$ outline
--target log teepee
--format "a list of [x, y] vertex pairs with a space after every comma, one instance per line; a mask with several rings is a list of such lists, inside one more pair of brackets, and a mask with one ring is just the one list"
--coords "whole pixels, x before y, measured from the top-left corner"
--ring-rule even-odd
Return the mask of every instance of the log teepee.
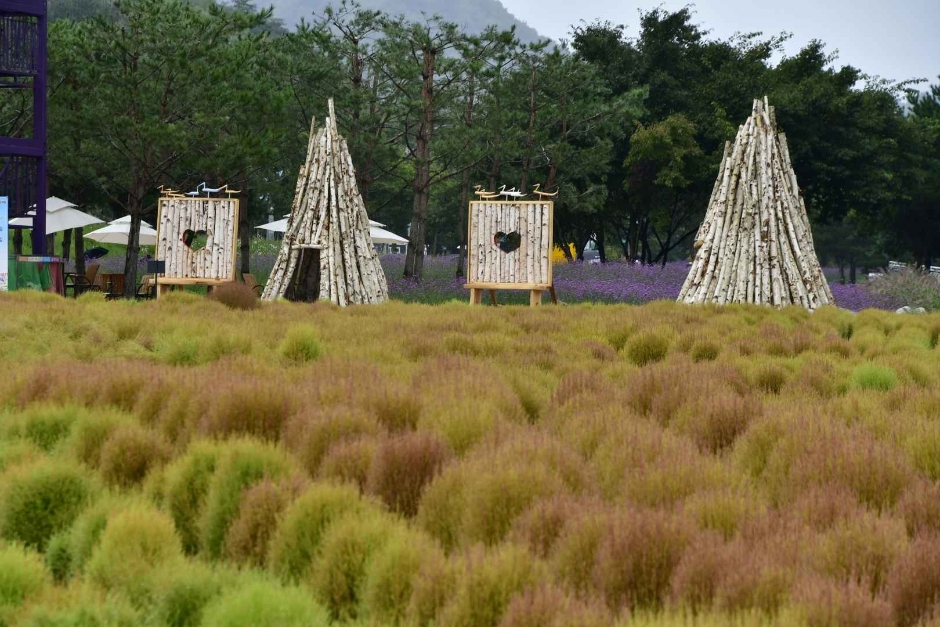
[[774, 108], [770, 107], [766, 98], [754, 101], [752, 114], [738, 132], [734, 144], [727, 142], [719, 172], [703, 222], [696, 236], [694, 261], [677, 301], [688, 303], [753, 303], [777, 306], [800, 305], [811, 310], [833, 302], [833, 297], [817, 259], [806, 210], [789, 157], [785, 134], [777, 132]]
[[329, 102], [329, 116], [320, 130], [312, 121], [306, 160], [300, 171], [286, 233], [271, 275], [261, 297], [269, 302], [279, 298], [310, 302], [322, 299], [339, 305], [377, 303], [387, 301], [388, 293], [386, 278], [371, 240], [369, 219], [356, 183], [354, 168], [346, 142], [337, 132], [332, 98]]

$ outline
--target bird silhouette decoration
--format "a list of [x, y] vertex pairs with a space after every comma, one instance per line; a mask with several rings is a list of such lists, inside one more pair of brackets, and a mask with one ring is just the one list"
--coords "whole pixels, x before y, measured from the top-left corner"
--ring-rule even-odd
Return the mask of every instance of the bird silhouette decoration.
[[508, 254], [520, 248], [521, 242], [521, 234], [517, 231], [507, 233], [500, 231], [494, 235], [494, 246], [503, 252]]
[[553, 198], [558, 195], [558, 191], [550, 193], [548, 192], [540, 191], [540, 184], [536, 183], [533, 187], [532, 193], [539, 197], [540, 199], [545, 198]]

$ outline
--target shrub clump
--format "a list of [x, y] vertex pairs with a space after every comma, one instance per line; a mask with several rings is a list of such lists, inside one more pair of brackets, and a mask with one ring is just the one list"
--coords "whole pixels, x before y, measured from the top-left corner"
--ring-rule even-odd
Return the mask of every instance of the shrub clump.
[[643, 331], [630, 338], [625, 347], [626, 354], [630, 361], [638, 366], [643, 366], [660, 361], [665, 358], [668, 352], [670, 343], [668, 338], [664, 337], [662, 334], [650, 331]]
[[199, 523], [209, 488], [221, 455], [221, 446], [213, 443], [197, 442], [190, 446], [185, 456], [176, 460], [165, 471], [164, 497], [166, 506], [173, 519], [184, 549], [188, 554], [195, 554], [202, 546]]
[[214, 287], [210, 296], [211, 299], [220, 303], [231, 309], [245, 311], [256, 309], [260, 307], [260, 300], [254, 290], [246, 284], [238, 282], [229, 282]]
[[409, 517], [416, 516], [424, 489], [439, 472], [451, 455], [449, 448], [443, 440], [435, 434], [427, 432], [418, 432], [405, 434], [383, 440], [379, 445], [373, 457], [366, 485], [366, 491], [380, 498], [391, 510]]
[[932, 534], [922, 536], [911, 543], [907, 552], [898, 559], [891, 572], [887, 586], [888, 594], [896, 624], [905, 627], [918, 624], [924, 619], [929, 619], [940, 603], [940, 535]]
[[276, 529], [279, 517], [282, 512], [304, 487], [304, 479], [298, 476], [277, 482], [270, 479], [265, 479], [249, 488], [243, 493], [237, 515], [228, 530], [225, 542], [225, 549], [227, 557], [238, 563], [261, 567], [266, 564], [269, 542]]
[[42, 405], [30, 407], [18, 414], [3, 416], [0, 420], [8, 438], [23, 438], [32, 443], [38, 448], [49, 453], [59, 442], [67, 437], [78, 413], [86, 413], [84, 409], [70, 406]]
[[0, 485], [0, 534], [4, 538], [21, 543], [39, 551], [44, 551], [47, 543], [53, 535], [68, 528], [97, 491], [96, 483], [80, 468], [60, 462], [41, 461], [34, 464], [13, 468], [5, 474]]
[[13, 616], [26, 602], [35, 597], [51, 584], [51, 577], [42, 559], [38, 554], [19, 545], [14, 544], [0, 547], [0, 625], [13, 624]]
[[237, 515], [243, 492], [254, 483], [263, 479], [278, 479], [288, 476], [294, 468], [292, 460], [276, 447], [249, 440], [239, 440], [224, 444], [218, 466], [209, 484], [203, 513], [200, 520], [201, 546], [211, 559], [217, 559], [223, 556], [225, 540], [229, 527]]
[[153, 583], [153, 576], [160, 567], [171, 565], [175, 567], [182, 562], [182, 549], [171, 518], [153, 507], [133, 506], [116, 513], [109, 518], [98, 545], [92, 554], [87, 567], [88, 579], [107, 590], [122, 590], [128, 592], [131, 599], [139, 599], [148, 592]]
[[124, 488], [140, 484], [151, 469], [162, 465], [170, 458], [170, 447], [156, 431], [131, 423], [116, 428], [110, 435], [101, 448], [99, 466], [99, 470], [103, 479], [110, 485]]
[[866, 363], [855, 368], [851, 375], [851, 381], [853, 386], [860, 389], [879, 391], [889, 391], [897, 385], [898, 381], [898, 377], [894, 370], [889, 368], [871, 363]]
[[396, 527], [395, 531], [386, 538], [384, 544], [369, 560], [366, 566], [361, 596], [362, 613], [365, 618], [382, 624], [397, 625], [405, 621], [412, 597], [414, 581], [425, 563], [444, 561], [444, 554], [440, 547], [424, 533], [407, 529], [403, 527]]
[[525, 591], [512, 598], [498, 627], [568, 627], [574, 625], [578, 627], [605, 627], [615, 623], [614, 618], [603, 604], [592, 600], [585, 601], [574, 597], [559, 587], [547, 585]]
[[324, 532], [334, 521], [348, 513], [362, 511], [368, 507], [360, 498], [358, 490], [351, 486], [315, 483], [286, 509], [271, 541], [269, 565], [273, 572], [288, 582], [296, 583], [307, 580], [314, 560], [318, 553]]
[[307, 591], [294, 587], [283, 587], [264, 580], [256, 580], [223, 593], [205, 607], [201, 623], [202, 627], [329, 627], [330, 621], [327, 612], [311, 598]]
[[280, 355], [290, 362], [300, 364], [316, 361], [322, 352], [316, 329], [310, 326], [296, 326], [289, 329], [278, 348]]

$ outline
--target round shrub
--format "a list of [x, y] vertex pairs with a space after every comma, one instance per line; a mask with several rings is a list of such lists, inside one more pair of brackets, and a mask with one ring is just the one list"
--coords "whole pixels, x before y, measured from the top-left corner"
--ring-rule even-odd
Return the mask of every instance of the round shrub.
[[441, 473], [426, 489], [423, 494], [416, 519], [417, 524], [439, 542], [448, 552], [459, 545], [462, 535], [468, 475], [462, 465], [452, 464]]
[[40, 555], [19, 545], [10, 545], [0, 548], [0, 625], [13, 624], [13, 616], [16, 611], [32, 598], [36, 597], [46, 587], [51, 584], [51, 577]]
[[153, 596], [153, 614], [159, 623], [168, 627], [197, 627], [201, 624], [205, 607], [222, 592], [229, 579], [235, 579], [227, 573], [219, 571], [204, 563], [196, 561], [188, 561], [182, 564], [174, 564], [169, 567], [163, 567], [154, 575]]
[[222, 558], [226, 535], [231, 522], [235, 519], [244, 490], [256, 482], [266, 478], [279, 479], [288, 476], [294, 468], [291, 458], [278, 448], [252, 440], [236, 440], [224, 444], [217, 468], [210, 482], [204, 510], [200, 523], [202, 549], [213, 559]]
[[155, 571], [160, 567], [170, 565], [177, 566], [183, 559], [182, 549], [171, 518], [155, 508], [136, 506], [115, 513], [108, 521], [98, 545], [93, 552], [87, 566], [88, 579], [107, 590], [125, 591], [133, 601], [149, 593]]
[[70, 547], [71, 535], [68, 531], [63, 531], [56, 534], [50, 538], [46, 548], [45, 559], [47, 565], [54, 579], [58, 583], [64, 582], [72, 575], [71, 545]]
[[45, 452], [49, 452], [62, 440], [68, 436], [77, 414], [82, 413], [87, 413], [87, 410], [70, 406], [41, 405], [30, 407], [16, 414], [0, 417], [0, 424], [4, 424], [5, 437], [26, 439]]
[[206, 607], [203, 614], [202, 627], [329, 627], [330, 621], [327, 612], [311, 598], [307, 591], [294, 587], [282, 587], [272, 583], [260, 580], [241, 587], [235, 588], [219, 596]]
[[424, 489], [439, 472], [451, 455], [450, 451], [445, 442], [436, 434], [424, 432], [417, 432], [397, 436], [381, 441], [374, 455], [366, 484], [366, 491], [380, 498], [390, 510], [412, 517], [416, 515]]
[[370, 558], [383, 547], [389, 536], [399, 531], [394, 520], [382, 513], [365, 512], [348, 514], [327, 528], [324, 533], [318, 557], [313, 570], [313, 587], [316, 595], [329, 612], [332, 619], [338, 621], [356, 620], [360, 613], [360, 605], [367, 564]]
[[851, 374], [851, 382], [854, 387], [865, 390], [884, 391], [889, 391], [897, 385], [898, 381], [897, 375], [893, 369], [871, 363], [866, 363], [856, 367]]
[[304, 489], [305, 481], [303, 477], [297, 476], [284, 481], [276, 482], [269, 479], [265, 479], [249, 488], [243, 493], [237, 515], [228, 530], [225, 541], [225, 552], [230, 559], [238, 563], [254, 566], [265, 566], [267, 559], [269, 542], [275, 532], [280, 515], [289, 504]]
[[434, 560], [444, 560], [443, 550], [423, 532], [402, 529], [397, 529], [386, 538], [384, 544], [368, 561], [365, 572], [362, 596], [362, 613], [366, 618], [381, 624], [395, 625], [404, 623], [412, 596], [413, 583], [424, 563]]
[[199, 430], [202, 435], [214, 438], [226, 438], [237, 435], [252, 437], [271, 441], [275, 441], [280, 437], [282, 428], [285, 422], [295, 411], [294, 396], [284, 393], [282, 382], [236, 378], [218, 389], [207, 402], [208, 406], [199, 420]]
[[516, 595], [511, 600], [498, 627], [605, 627], [615, 623], [613, 617], [602, 603], [595, 601], [584, 601], [574, 597], [562, 589], [555, 586], [541, 586]]
[[230, 309], [236, 310], [247, 311], [257, 309], [260, 305], [260, 301], [256, 291], [244, 283], [236, 282], [229, 282], [214, 287], [209, 297], [213, 300], [223, 304]]
[[4, 475], [0, 483], [0, 533], [4, 538], [22, 543], [39, 551], [44, 551], [47, 542], [54, 534], [68, 528], [96, 492], [96, 484], [82, 469], [65, 463], [49, 461], [41, 461], [30, 465], [13, 468]]
[[269, 563], [272, 571], [286, 581], [298, 583], [307, 579], [320, 546], [324, 531], [337, 519], [350, 512], [361, 512], [368, 507], [355, 488], [347, 485], [335, 485], [323, 483], [315, 483], [285, 510], [271, 543]]
[[170, 448], [157, 432], [132, 423], [117, 427], [110, 435], [101, 448], [99, 470], [103, 479], [110, 485], [120, 487], [128, 487], [140, 484], [150, 470], [164, 464], [170, 457]]
[[411, 581], [411, 597], [407, 609], [405, 625], [428, 625], [437, 624], [437, 618], [447, 603], [453, 596], [456, 590], [461, 572], [456, 560], [449, 560], [442, 553], [433, 552], [425, 556], [418, 571]]
[[889, 577], [887, 588], [895, 624], [905, 627], [920, 624], [923, 619], [930, 619], [940, 603], [940, 535], [930, 534], [919, 537], [911, 543], [906, 552], [896, 562]]
[[201, 547], [199, 523], [211, 482], [221, 455], [221, 446], [215, 443], [197, 442], [190, 446], [185, 456], [178, 459], [166, 468], [164, 479], [164, 490], [165, 505], [173, 519], [185, 550], [189, 554], [195, 554]]
[[491, 552], [486, 552], [478, 547], [470, 552], [463, 558], [458, 587], [442, 612], [440, 624], [456, 627], [497, 627], [510, 601], [514, 595], [541, 582], [545, 577], [542, 566], [523, 548], [511, 545], [503, 545]]
[[321, 464], [318, 478], [323, 480], [356, 485], [360, 490], [364, 490], [377, 445], [376, 439], [370, 436], [364, 436], [359, 439], [347, 442], [340, 442], [331, 447]]
[[278, 348], [279, 353], [287, 360], [293, 363], [302, 364], [317, 360], [322, 352], [316, 329], [310, 326], [294, 326], [289, 329]]
[[116, 410], [106, 409], [96, 409], [94, 413], [90, 412], [82, 412], [77, 416], [68, 441], [68, 445], [74, 456], [82, 463], [94, 468], [99, 467], [101, 450], [111, 433], [120, 425], [133, 422], [133, 418], [127, 414]]
[[593, 573], [595, 586], [603, 593], [608, 605], [612, 608], [647, 609], [658, 609], [663, 606], [672, 575], [691, 537], [691, 530], [685, 521], [667, 513], [649, 510], [632, 510], [610, 518], [601, 537]]
[[25, 440], [4, 441], [0, 440], [0, 473], [13, 466], [35, 462], [45, 457], [44, 452], [29, 441]]
[[690, 355], [694, 362], [713, 361], [717, 358], [720, 353], [720, 346], [716, 341], [710, 340], [699, 340], [691, 347]]
[[21, 627], [138, 627], [145, 623], [144, 618], [127, 600], [117, 596], [110, 596], [105, 599], [97, 595], [85, 593], [78, 601], [63, 608], [50, 605], [35, 605], [18, 624]]
[[107, 494], [83, 510], [67, 533], [69, 556], [69, 565], [72, 573], [83, 573], [88, 561], [98, 544], [110, 516], [119, 510], [130, 506], [132, 501], [118, 496]]
[[643, 331], [630, 338], [624, 349], [629, 360], [637, 366], [642, 366], [660, 361], [665, 358], [668, 352], [670, 343], [668, 338], [659, 333], [648, 331]]
[[294, 454], [312, 477], [316, 477], [319, 473], [322, 462], [331, 448], [337, 443], [354, 441], [363, 436], [380, 434], [381, 429], [375, 419], [360, 409], [339, 406], [328, 408], [322, 407], [301, 412], [290, 418], [285, 425], [283, 439], [284, 446]]

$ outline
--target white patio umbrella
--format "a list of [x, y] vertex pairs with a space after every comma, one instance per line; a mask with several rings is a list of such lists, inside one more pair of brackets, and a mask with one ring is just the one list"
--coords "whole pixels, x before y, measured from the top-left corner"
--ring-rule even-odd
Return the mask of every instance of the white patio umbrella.
[[[110, 222], [107, 226], [87, 234], [84, 237], [101, 243], [124, 245], [128, 245], [130, 226], [130, 216], [124, 216], [126, 217]], [[151, 246], [156, 245], [157, 237], [156, 231], [149, 225], [142, 221], [139, 236], [139, 245], [143, 246], [147, 245]]]
[[[406, 245], [408, 240], [397, 235], [380, 227], [380, 223], [370, 220], [370, 234], [374, 244], [385, 244]], [[283, 219], [258, 226], [255, 228], [282, 233], [286, 232], [288, 219], [283, 217]]]
[[[102, 223], [105, 221], [78, 210], [74, 204], [56, 197], [51, 197], [47, 199], [46, 214], [46, 234], [50, 234]], [[35, 210], [31, 210], [26, 216], [13, 219], [8, 223], [12, 226], [18, 226], [32, 229]]]

